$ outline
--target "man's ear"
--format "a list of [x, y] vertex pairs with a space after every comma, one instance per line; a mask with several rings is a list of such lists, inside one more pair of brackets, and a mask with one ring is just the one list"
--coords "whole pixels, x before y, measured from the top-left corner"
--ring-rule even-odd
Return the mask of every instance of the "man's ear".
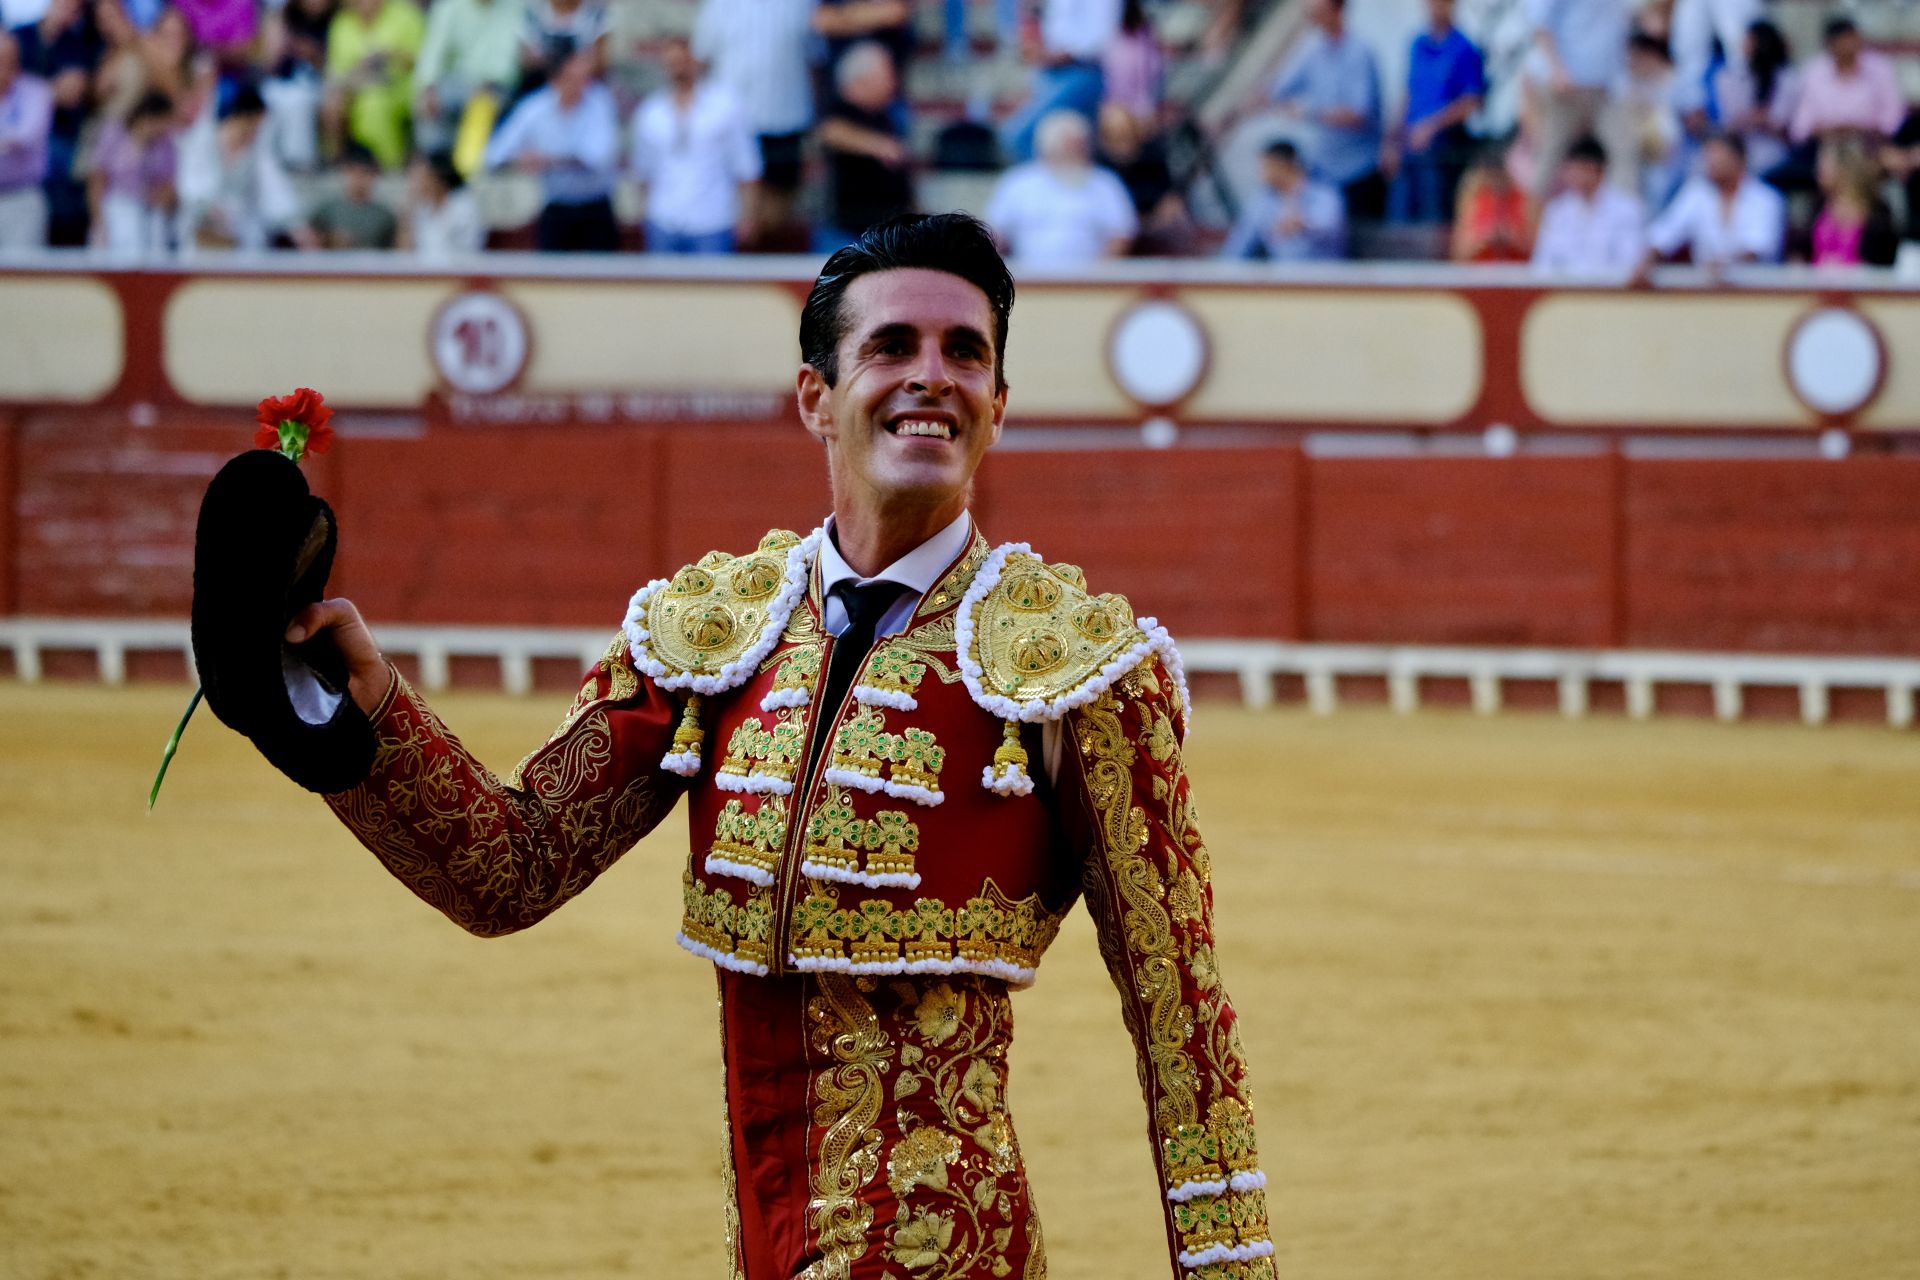
[[798, 371], [796, 390], [797, 403], [803, 427], [822, 442], [831, 443], [834, 433], [834, 425], [831, 407], [831, 390], [821, 372], [810, 364], [803, 364]]
[[1002, 381], [992, 400], [993, 409], [991, 421], [992, 426], [989, 447], [997, 443], [1002, 433], [1008, 396], [1008, 387]]

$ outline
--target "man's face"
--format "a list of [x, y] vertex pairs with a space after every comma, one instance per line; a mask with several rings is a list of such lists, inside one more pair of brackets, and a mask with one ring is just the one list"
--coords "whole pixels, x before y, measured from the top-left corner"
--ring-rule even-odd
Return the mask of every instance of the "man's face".
[[1847, 31], [1836, 34], [1826, 42], [1827, 49], [1834, 61], [1843, 65], [1851, 65], [1858, 57], [1862, 49], [1862, 39], [1857, 31]]
[[1449, 27], [1453, 24], [1455, 7], [1454, 0], [1428, 0], [1428, 12], [1431, 25], [1436, 28]]
[[15, 39], [10, 33], [0, 32], [0, 90], [10, 88], [17, 75], [19, 64], [18, 47]]
[[377, 177], [377, 169], [370, 165], [356, 162], [345, 166], [343, 176], [343, 188], [347, 197], [356, 202], [365, 202], [371, 198]]
[[1268, 186], [1274, 190], [1289, 194], [1300, 186], [1304, 175], [1298, 161], [1284, 156], [1270, 155], [1263, 159], [1264, 178]]
[[1743, 174], [1744, 164], [1737, 152], [1723, 141], [1716, 140], [1708, 143], [1704, 150], [1703, 159], [1704, 171], [1709, 180], [1718, 185], [1728, 186], [1738, 181]]
[[1566, 164], [1564, 175], [1568, 186], [1584, 199], [1591, 199], [1600, 186], [1604, 176], [1604, 169], [1589, 159], [1571, 159]]
[[1310, 21], [1328, 31], [1334, 31], [1340, 24], [1341, 12], [1336, 0], [1313, 0], [1310, 12]]
[[910, 268], [874, 272], [854, 280], [841, 301], [847, 324], [839, 345], [837, 386], [829, 387], [812, 365], [801, 368], [799, 403], [806, 429], [827, 444], [836, 503], [904, 503], [930, 507], [963, 500], [974, 473], [1001, 430], [1007, 395], [997, 387], [993, 312], [984, 292], [956, 275], [930, 269]]
[[698, 79], [698, 65], [692, 54], [689, 43], [683, 39], [669, 39], [662, 48], [662, 68], [669, 80], [676, 84], [692, 84]]

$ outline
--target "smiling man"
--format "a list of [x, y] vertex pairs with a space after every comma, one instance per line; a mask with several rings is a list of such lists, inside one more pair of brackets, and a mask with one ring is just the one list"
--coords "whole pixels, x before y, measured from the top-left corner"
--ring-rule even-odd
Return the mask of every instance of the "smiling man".
[[1238, 1026], [1212, 949], [1210, 868], [1180, 759], [1187, 699], [1178, 657], [1164, 629], [1019, 543], [990, 545], [967, 513], [972, 477], [1002, 430], [1008, 392], [1002, 372], [1014, 286], [985, 226], [960, 214], [882, 222], [828, 261], [803, 310], [797, 396], [801, 423], [826, 447], [835, 511], [809, 536], [773, 530], [745, 554], [714, 553], [635, 593], [623, 627], [553, 738], [503, 781], [486, 772], [387, 663], [349, 602], [322, 601], [293, 620], [290, 642], [328, 632], [346, 660], [352, 697], [374, 723], [380, 747], [368, 778], [327, 803], [402, 882], [465, 929], [488, 937], [533, 925], [582, 889], [687, 796], [692, 837], [679, 943], [717, 966], [729, 1121], [726, 1219], [732, 1275], [750, 1280], [1045, 1276], [1045, 1254], [1006, 1100], [1011, 990], [1026, 985], [1073, 902], [1084, 894], [1137, 1049], [1173, 1275], [1208, 1280], [1272, 1276], [1271, 1246]]

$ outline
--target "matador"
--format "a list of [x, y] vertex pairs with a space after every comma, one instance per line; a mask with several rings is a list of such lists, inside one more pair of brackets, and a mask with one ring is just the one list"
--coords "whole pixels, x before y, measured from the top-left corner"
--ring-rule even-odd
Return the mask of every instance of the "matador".
[[806, 536], [775, 529], [739, 555], [717, 551], [637, 590], [620, 629], [553, 736], [504, 779], [483, 768], [389, 664], [350, 602], [323, 599], [292, 619], [287, 642], [333, 641], [377, 742], [365, 779], [325, 798], [342, 822], [409, 889], [468, 931], [488, 937], [530, 927], [584, 889], [686, 797], [692, 834], [678, 942], [717, 970], [728, 1120], [725, 1215], [732, 1275], [750, 1280], [925, 1280], [1046, 1275], [1045, 1252], [1007, 1102], [1012, 991], [1027, 985], [1073, 902], [1084, 896], [1136, 1050], [1173, 1274], [1186, 1280], [1270, 1278], [1273, 1254], [1241, 1039], [1214, 950], [1210, 866], [1181, 759], [1189, 697], [1168, 631], [1022, 543], [991, 544], [968, 513], [972, 477], [1002, 430], [1008, 395], [1002, 367], [1015, 286], [985, 227], [962, 214], [890, 219], [828, 259], [803, 309], [796, 405], [803, 425], [826, 448], [833, 515]]

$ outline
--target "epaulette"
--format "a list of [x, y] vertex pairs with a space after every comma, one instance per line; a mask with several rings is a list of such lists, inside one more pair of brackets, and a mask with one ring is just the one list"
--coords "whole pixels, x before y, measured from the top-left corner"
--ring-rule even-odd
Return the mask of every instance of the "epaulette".
[[1136, 619], [1126, 598], [1117, 594], [1090, 595], [1082, 572], [1073, 565], [1044, 563], [1025, 543], [1002, 544], [990, 554], [961, 601], [955, 628], [959, 664], [968, 692], [980, 707], [1007, 721], [1006, 744], [981, 781], [992, 790], [1020, 793], [1030, 788], [1016, 732], [1019, 722], [1054, 721], [1098, 698], [1127, 673], [1157, 654], [1176, 683], [1184, 722], [1188, 701], [1184, 672], [1172, 637], [1153, 617]]
[[698, 771], [700, 760], [699, 696], [725, 692], [747, 681], [777, 643], [794, 608], [804, 595], [809, 567], [825, 533], [819, 528], [804, 538], [786, 530], [769, 530], [753, 551], [740, 557], [714, 550], [668, 579], [654, 579], [633, 595], [623, 626], [636, 666], [664, 689], [689, 691], [691, 695], [663, 767], [689, 777]]

